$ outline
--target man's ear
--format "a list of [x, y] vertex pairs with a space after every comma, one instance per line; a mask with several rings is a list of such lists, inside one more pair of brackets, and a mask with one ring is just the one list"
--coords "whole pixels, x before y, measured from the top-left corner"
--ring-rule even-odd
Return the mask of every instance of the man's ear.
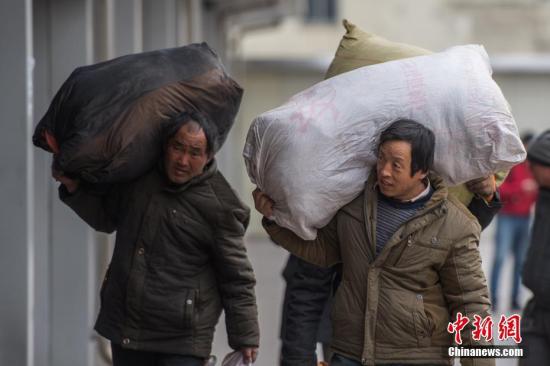
[[214, 153], [209, 153], [208, 156], [207, 164], [209, 164], [211, 162], [215, 155]]
[[428, 176], [429, 172], [427, 171], [420, 171], [420, 170], [416, 173], [418, 173], [421, 180], [423, 180]]
[[203, 168], [203, 171], [206, 171], [207, 169], [207, 168], [212, 161], [214, 157], [214, 154], [210, 153], [209, 152], [207, 159], [207, 161]]

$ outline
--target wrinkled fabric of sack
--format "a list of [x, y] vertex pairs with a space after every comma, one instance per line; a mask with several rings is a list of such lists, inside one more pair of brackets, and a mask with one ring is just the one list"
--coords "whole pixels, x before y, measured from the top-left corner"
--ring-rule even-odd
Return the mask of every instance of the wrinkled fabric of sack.
[[129, 55], [104, 62], [75, 69], [56, 94], [48, 110], [35, 129], [32, 143], [50, 152], [56, 152], [54, 160], [55, 167], [70, 176], [82, 178], [92, 183], [110, 183], [127, 181], [140, 176], [152, 167], [158, 160], [162, 152], [163, 133], [174, 123], [172, 118], [183, 112], [193, 112], [199, 114], [214, 134], [213, 148], [216, 152], [225, 141], [239, 108], [243, 90], [225, 71], [220, 59], [206, 43]]
[[223, 360], [221, 366], [250, 366], [254, 364], [252, 363], [245, 363], [243, 359], [242, 353], [238, 351], [234, 351], [226, 355]]
[[294, 96], [284, 105], [261, 115], [254, 120], [249, 130], [243, 153], [250, 180], [275, 201], [273, 220], [307, 240], [315, 239], [317, 229], [325, 226], [339, 209], [358, 195], [363, 189], [371, 167], [376, 163], [375, 147], [379, 133], [393, 121], [403, 118], [416, 120], [431, 129], [436, 136], [435, 170], [450, 185], [455, 185], [502, 170], [506, 170], [525, 159], [525, 151], [518, 135], [518, 130], [507, 103], [498, 86], [492, 79], [488, 56], [482, 45], [456, 46], [440, 53], [394, 61], [360, 68], [326, 80]]
[[[406, 58], [431, 54], [434, 52], [413, 45], [391, 41], [375, 34], [364, 31], [348, 20], [344, 18], [343, 25], [346, 31], [339, 44], [334, 57], [325, 75], [325, 79], [365, 66]], [[465, 184], [458, 185], [449, 187], [449, 193], [453, 195], [457, 198], [467, 207], [473, 198], [474, 194], [468, 190]], [[495, 175], [497, 186], [501, 186], [509, 172], [505, 172], [497, 172]]]

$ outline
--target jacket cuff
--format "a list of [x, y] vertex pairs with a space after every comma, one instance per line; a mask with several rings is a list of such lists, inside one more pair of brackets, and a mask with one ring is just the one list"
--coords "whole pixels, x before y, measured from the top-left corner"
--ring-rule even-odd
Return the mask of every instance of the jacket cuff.
[[78, 195], [80, 191], [80, 188], [77, 188], [73, 193], [69, 192], [64, 184], [60, 184], [59, 189], [58, 187], [59, 197], [62, 201], [65, 201], [67, 199]]
[[[259, 347], [259, 325], [257, 320], [253, 319], [238, 324], [237, 329], [228, 329], [228, 342], [230, 347], [235, 350], [239, 350], [246, 347]], [[240, 333], [236, 333], [233, 331], [238, 329]]]
[[500, 196], [499, 190], [498, 189], [494, 192], [493, 199], [489, 202], [483, 200], [486, 205], [490, 208], [501, 208], [503, 205]]
[[272, 237], [273, 237], [280, 233], [282, 229], [279, 225], [277, 225], [275, 221], [269, 219], [264, 216], [262, 219], [262, 225], [271, 238]]

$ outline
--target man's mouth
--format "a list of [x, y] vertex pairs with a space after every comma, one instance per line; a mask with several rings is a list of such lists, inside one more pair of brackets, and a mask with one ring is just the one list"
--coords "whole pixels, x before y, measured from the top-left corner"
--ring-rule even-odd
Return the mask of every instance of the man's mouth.
[[187, 170], [179, 169], [175, 169], [176, 176], [177, 175], [182, 176], [180, 175], [185, 175], [189, 174], [189, 171]]

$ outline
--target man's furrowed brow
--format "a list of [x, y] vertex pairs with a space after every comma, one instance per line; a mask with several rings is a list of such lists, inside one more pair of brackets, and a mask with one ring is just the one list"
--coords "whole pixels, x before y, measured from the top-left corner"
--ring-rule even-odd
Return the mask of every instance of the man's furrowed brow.
[[184, 144], [184, 143], [180, 141], [176, 138], [173, 139], [173, 144], [179, 147], [183, 146]]

